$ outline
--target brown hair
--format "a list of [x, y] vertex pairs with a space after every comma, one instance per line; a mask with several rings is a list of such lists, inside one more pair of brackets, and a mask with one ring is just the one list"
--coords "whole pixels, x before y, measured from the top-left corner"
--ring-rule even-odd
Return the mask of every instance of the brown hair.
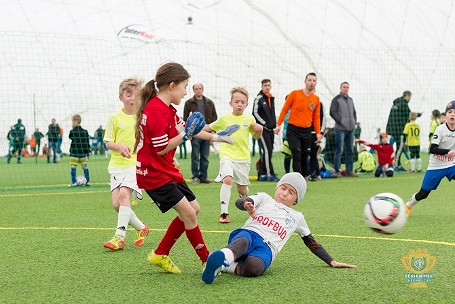
[[139, 105], [138, 110], [136, 117], [135, 133], [136, 135], [136, 142], [134, 150], [136, 150], [138, 144], [141, 139], [142, 135], [140, 129], [140, 125], [142, 120], [143, 112], [145, 108], [148, 103], [153, 97], [157, 96], [159, 90], [165, 90], [172, 82], [178, 84], [181, 82], [190, 78], [190, 75], [187, 71], [181, 64], [173, 62], [169, 62], [160, 66], [157, 71], [154, 79], [150, 80], [142, 89], [140, 93]]
[[72, 116], [72, 121], [75, 122], [80, 125], [81, 123], [81, 119], [82, 121], [81, 115], [77, 114], [76, 114]]

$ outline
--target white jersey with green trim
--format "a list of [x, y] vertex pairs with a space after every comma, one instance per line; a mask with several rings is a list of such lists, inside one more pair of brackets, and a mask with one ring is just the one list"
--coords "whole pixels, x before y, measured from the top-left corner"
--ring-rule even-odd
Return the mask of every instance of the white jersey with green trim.
[[271, 249], [272, 253], [272, 260], [274, 259], [294, 232], [297, 232], [301, 237], [309, 235], [311, 233], [302, 213], [275, 201], [271, 196], [265, 193], [259, 193], [248, 197], [253, 199], [256, 211], [256, 216], [254, 219], [250, 216], [242, 228], [250, 230], [255, 232], [261, 236]]
[[[436, 129], [431, 143], [438, 145], [440, 149], [444, 149], [455, 150], [455, 130], [450, 130], [445, 122], [444, 124], [439, 125]], [[453, 166], [455, 163], [455, 159], [446, 155], [430, 154], [429, 165], [427, 170], [431, 170], [447, 168]]]

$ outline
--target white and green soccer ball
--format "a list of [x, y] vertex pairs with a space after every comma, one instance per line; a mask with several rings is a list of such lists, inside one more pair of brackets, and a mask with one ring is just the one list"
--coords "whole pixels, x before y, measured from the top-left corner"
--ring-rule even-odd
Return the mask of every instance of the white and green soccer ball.
[[391, 193], [379, 193], [369, 199], [364, 208], [364, 219], [367, 226], [377, 233], [388, 234], [393, 234], [399, 231], [405, 224], [407, 219], [406, 214], [406, 208], [404, 202], [398, 195]]

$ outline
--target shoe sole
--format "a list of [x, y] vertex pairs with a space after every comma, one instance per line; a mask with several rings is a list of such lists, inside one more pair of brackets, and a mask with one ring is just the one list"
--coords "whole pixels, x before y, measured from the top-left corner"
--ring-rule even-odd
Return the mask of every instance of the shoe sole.
[[124, 250], [123, 249], [125, 248], [123, 247], [112, 247], [115, 246], [110, 243], [106, 243], [102, 245], [104, 246], [104, 247], [112, 251]]
[[207, 284], [211, 284], [214, 280], [217, 274], [217, 270], [223, 265], [225, 258], [225, 254], [221, 251], [214, 251], [208, 258], [206, 264], [206, 266], [203, 272], [201, 277], [203, 281]]

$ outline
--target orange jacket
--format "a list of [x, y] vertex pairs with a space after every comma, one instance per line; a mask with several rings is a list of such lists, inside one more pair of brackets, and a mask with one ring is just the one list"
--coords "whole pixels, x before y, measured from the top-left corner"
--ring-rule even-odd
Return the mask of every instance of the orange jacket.
[[277, 123], [278, 126], [282, 124], [287, 113], [289, 109], [291, 110], [289, 118], [288, 123], [298, 127], [305, 128], [313, 126], [316, 134], [321, 134], [320, 125], [320, 101], [318, 96], [313, 93], [307, 96], [302, 89], [300, 90], [296, 90], [291, 92], [286, 100], [279, 117]]

